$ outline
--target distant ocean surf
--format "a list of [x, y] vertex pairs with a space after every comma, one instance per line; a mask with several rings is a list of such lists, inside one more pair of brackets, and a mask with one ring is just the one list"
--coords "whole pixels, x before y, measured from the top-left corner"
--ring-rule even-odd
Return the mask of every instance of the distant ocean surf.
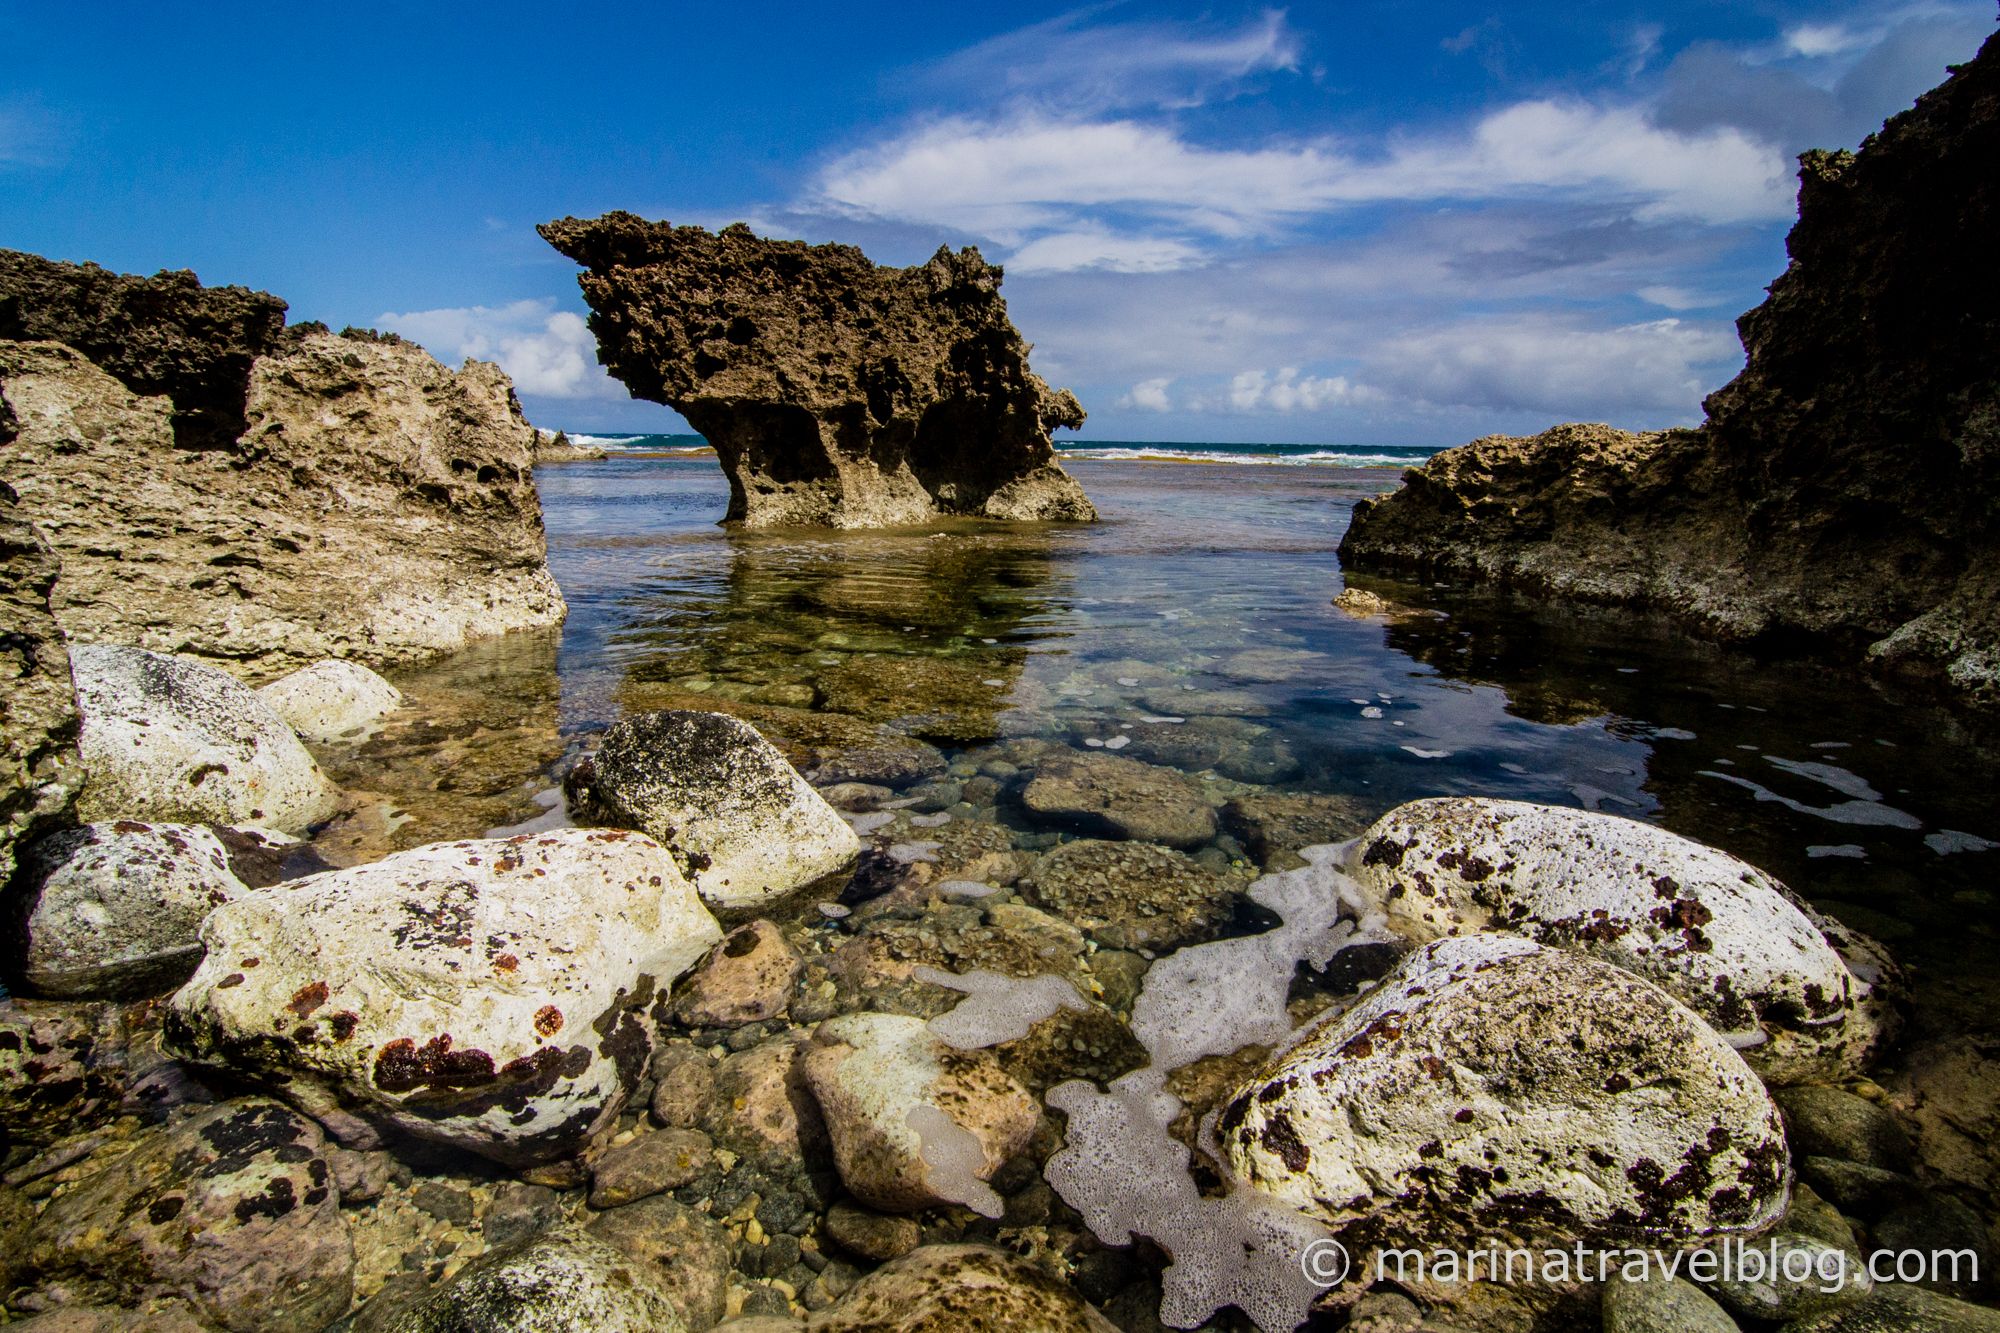
[[[1101, 461], [1347, 467], [1393, 467], [1418, 465], [1437, 451], [1427, 446], [1360, 446], [1312, 444], [1249, 443], [1227, 444], [1134, 441], [1057, 441], [1057, 455], [1065, 461]], [[609, 436], [571, 433], [567, 437], [576, 445], [602, 448], [610, 452], [676, 457], [697, 456], [710, 451], [702, 437], [690, 434], [644, 434]]]

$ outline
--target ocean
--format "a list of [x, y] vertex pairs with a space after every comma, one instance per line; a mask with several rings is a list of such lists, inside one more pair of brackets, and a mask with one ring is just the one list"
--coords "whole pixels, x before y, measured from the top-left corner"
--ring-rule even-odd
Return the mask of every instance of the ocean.
[[[1398, 446], [1251, 442], [1231, 443], [1072, 439], [1056, 441], [1057, 458], [1066, 463], [1088, 461], [1283, 466], [1360, 467], [1364, 468], [1417, 466], [1438, 450], [1428, 446]], [[690, 434], [601, 435], [570, 433], [567, 438], [579, 445], [600, 447], [614, 453], [690, 457], [711, 452], [701, 436]]]

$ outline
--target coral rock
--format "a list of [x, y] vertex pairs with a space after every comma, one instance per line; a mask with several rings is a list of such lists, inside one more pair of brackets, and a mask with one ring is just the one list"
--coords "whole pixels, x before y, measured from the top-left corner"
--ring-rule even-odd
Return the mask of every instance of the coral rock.
[[609, 830], [565, 830], [506, 839], [437, 844], [248, 896], [211, 913], [201, 930], [208, 957], [172, 1002], [166, 1041], [178, 1054], [264, 1078], [345, 1136], [364, 1140], [369, 1121], [515, 1163], [539, 1161], [575, 1151], [617, 1113], [646, 1068], [654, 1040], [647, 1006], [705, 953], [721, 933], [662, 847], [641, 835]]
[[923, 266], [880, 268], [853, 247], [760, 239], [741, 223], [716, 234], [613, 212], [595, 220], [564, 218], [538, 228], [551, 245], [586, 268], [580, 280], [603, 361], [636, 397], [673, 406], [714, 445], [731, 484], [728, 518], [750, 526], [819, 525], [850, 528], [919, 523], [947, 513], [1015, 520], [1095, 518], [1081, 488], [1054, 462], [1050, 430], [1081, 425], [1085, 414], [1068, 390], [1052, 390], [1027, 368], [1028, 347], [1011, 324], [998, 290], [1002, 273], [971, 249], [940, 252]]

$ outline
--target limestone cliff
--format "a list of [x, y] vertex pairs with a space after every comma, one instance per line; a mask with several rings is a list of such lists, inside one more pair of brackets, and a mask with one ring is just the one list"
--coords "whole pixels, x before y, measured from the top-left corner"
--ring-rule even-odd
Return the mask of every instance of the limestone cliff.
[[1888, 668], [1938, 678], [1969, 697], [2000, 702], [2000, 268], [1993, 256], [2000, 206], [2000, 35], [1853, 154], [1813, 152], [1801, 158], [1800, 218], [1787, 240], [1791, 261], [1764, 304], [1738, 321], [1748, 360], [1739, 378], [1709, 398], [1703, 429], [1637, 436], [1594, 426], [1562, 426], [1531, 439], [1490, 438], [1434, 457], [1393, 496], [1360, 508], [1340, 551], [1347, 566], [1493, 579], [1559, 595], [1663, 609], [1726, 639], [1808, 639]]
[[[57, 561], [35, 528], [21, 517], [12, 491], [0, 482], [0, 891], [14, 874], [14, 846], [64, 818], [83, 778], [77, 755], [78, 720], [65, 644], [48, 604], [57, 576]], [[0, 404], [0, 432], [5, 430], [4, 404]]]
[[566, 217], [538, 229], [554, 247], [586, 268], [580, 279], [603, 361], [636, 397], [673, 406], [715, 447], [731, 483], [728, 519], [751, 526], [820, 525], [851, 528], [920, 523], [948, 513], [1023, 520], [1095, 518], [1081, 488], [1054, 461], [1050, 430], [1081, 425], [1085, 414], [1068, 390], [1052, 390], [1028, 368], [1028, 347], [1010, 322], [999, 289], [1002, 274], [972, 249], [940, 252], [924, 265], [901, 269], [876, 266], [855, 247], [760, 239], [740, 223], [717, 234], [614, 212], [592, 221]]
[[[120, 643], [206, 657], [256, 680], [332, 655], [386, 665], [455, 649], [478, 637], [561, 621], [565, 605], [546, 566], [544, 536], [530, 470], [535, 437], [498, 368], [474, 361], [455, 373], [402, 340], [302, 326], [243, 340], [180, 313], [194, 298], [168, 309], [165, 328], [146, 325], [140, 302], [110, 303], [104, 325], [90, 326], [80, 298], [52, 316], [23, 304], [40, 289], [10, 288], [14, 327], [63, 333], [64, 341], [0, 341], [0, 474], [62, 562], [50, 601], [65, 633], [75, 641]], [[67, 266], [86, 292], [105, 286], [104, 273]], [[129, 362], [146, 345], [164, 349], [143, 376]], [[261, 294], [235, 294], [232, 306], [265, 310]], [[254, 341], [260, 349], [243, 366], [237, 353]], [[143, 329], [127, 344], [119, 340], [128, 325]]]

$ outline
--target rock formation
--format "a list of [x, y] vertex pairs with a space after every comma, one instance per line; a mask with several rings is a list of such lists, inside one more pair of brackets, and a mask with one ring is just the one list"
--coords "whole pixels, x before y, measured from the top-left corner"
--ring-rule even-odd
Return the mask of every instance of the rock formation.
[[580, 279], [603, 361], [636, 397], [673, 406], [715, 447], [732, 486], [727, 519], [755, 527], [814, 525], [853, 528], [920, 523], [948, 513], [1018, 520], [1090, 520], [1096, 514], [1078, 485], [1054, 463], [1050, 430], [1081, 425], [1085, 413], [1068, 390], [1052, 390], [1027, 367], [1028, 346], [1012, 326], [998, 291], [1002, 273], [970, 248], [906, 269], [876, 266], [855, 247], [760, 239], [741, 223], [715, 234], [614, 212], [594, 220], [564, 218], [538, 228], [551, 245], [587, 269]]
[[213, 658], [259, 679], [330, 656], [393, 664], [451, 650], [483, 635], [560, 622], [565, 606], [546, 565], [539, 506], [530, 476], [535, 438], [502, 371], [481, 362], [451, 372], [415, 345], [385, 336], [282, 325], [283, 302], [239, 289], [203, 289], [186, 273], [141, 280], [0, 251], [0, 474], [62, 561], [51, 605], [69, 639], [122, 643]]
[[2000, 222], [2000, 35], [1854, 153], [1807, 152], [1801, 159], [1800, 217], [1787, 242], [1792, 261], [1764, 304], [1738, 321], [1748, 360], [1742, 375], [1707, 400], [1704, 428], [1635, 436], [1600, 426], [1561, 426], [1532, 439], [1488, 438], [1440, 455], [1408, 475], [1400, 493], [1358, 509], [1340, 552], [1349, 567], [1485, 578], [1571, 598], [1660, 609], [1725, 639], [1805, 640], [1944, 683], [1971, 698], [2000, 703], [2000, 312], [2000, 273], [1991, 244]]
[[388, 1126], [518, 1165], [572, 1153], [619, 1111], [647, 1065], [654, 1039], [646, 1009], [722, 937], [663, 847], [636, 833], [568, 829], [540, 835], [438, 844], [298, 881], [282, 894], [250, 894], [210, 913], [200, 930], [207, 957], [172, 1002], [167, 1046], [185, 1058], [228, 1067], [282, 1086], [285, 1096], [345, 1136], [365, 1139], [372, 1126]]
[[[58, 822], [68, 811], [83, 777], [77, 754], [78, 719], [66, 646], [49, 605], [59, 566], [40, 533], [20, 514], [13, 491], [0, 481], [0, 890], [13, 875], [15, 844]], [[0, 400], [0, 438], [7, 429], [4, 400]]]

